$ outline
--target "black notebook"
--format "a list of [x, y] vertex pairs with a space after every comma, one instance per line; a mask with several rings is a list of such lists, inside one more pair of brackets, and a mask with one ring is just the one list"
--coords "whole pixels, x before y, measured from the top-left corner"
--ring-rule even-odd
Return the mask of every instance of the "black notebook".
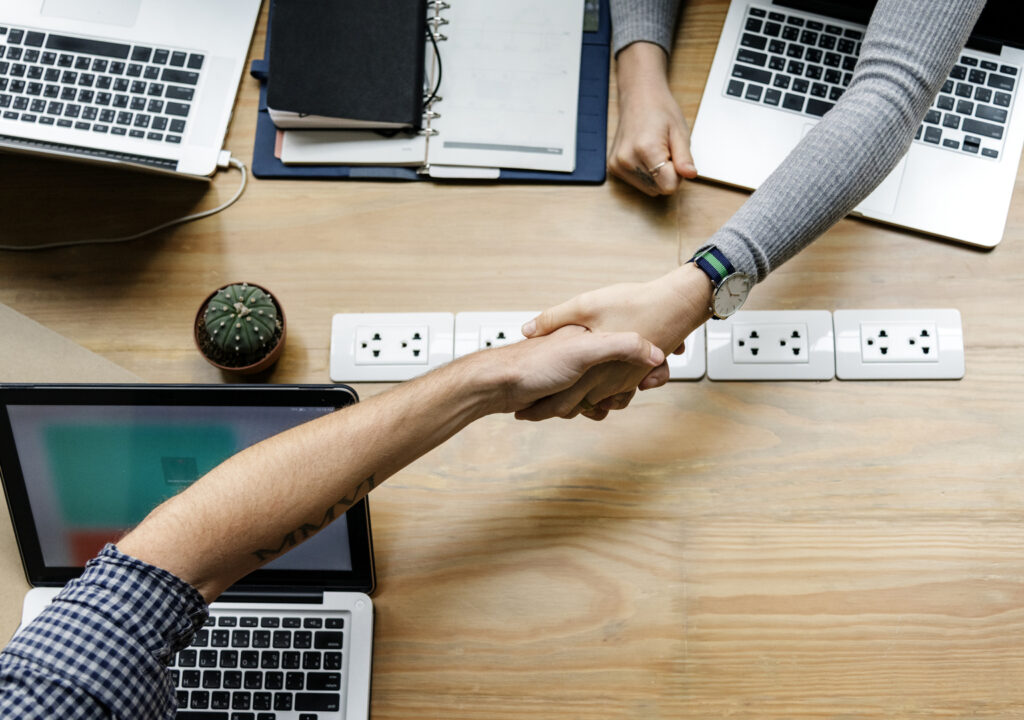
[[327, 128], [420, 129], [423, 109], [427, 0], [277, 0], [274, 5], [273, 30], [269, 45], [270, 78], [266, 103], [276, 126], [286, 128]]

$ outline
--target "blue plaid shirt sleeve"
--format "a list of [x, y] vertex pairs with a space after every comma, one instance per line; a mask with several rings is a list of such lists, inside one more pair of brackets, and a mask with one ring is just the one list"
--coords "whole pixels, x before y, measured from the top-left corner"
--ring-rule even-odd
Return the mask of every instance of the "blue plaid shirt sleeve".
[[198, 591], [170, 573], [119, 552], [115, 546], [109, 544], [87, 566], [81, 577], [68, 583], [46, 610], [18, 633], [0, 655], [0, 718], [77, 720], [117, 718], [127, 720], [171, 719], [177, 714], [174, 692], [166, 666], [175, 653], [189, 644], [194, 633], [205, 621], [209, 611]]

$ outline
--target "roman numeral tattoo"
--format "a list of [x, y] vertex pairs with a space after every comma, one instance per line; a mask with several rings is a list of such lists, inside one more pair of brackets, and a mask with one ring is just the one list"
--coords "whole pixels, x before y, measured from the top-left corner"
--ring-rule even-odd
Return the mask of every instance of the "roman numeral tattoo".
[[376, 487], [375, 475], [371, 475], [360, 483], [350, 496], [345, 496], [325, 510], [323, 517], [317, 524], [305, 523], [283, 537], [278, 547], [255, 550], [253, 554], [261, 563], [283, 554], [318, 532], [331, 522], [342, 515], [350, 507]]

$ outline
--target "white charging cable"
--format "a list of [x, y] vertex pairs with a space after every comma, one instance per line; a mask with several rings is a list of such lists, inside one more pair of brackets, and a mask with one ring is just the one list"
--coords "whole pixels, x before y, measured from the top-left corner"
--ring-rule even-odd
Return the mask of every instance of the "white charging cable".
[[226, 209], [236, 202], [242, 194], [247, 184], [247, 170], [245, 164], [223, 150], [222, 158], [218, 163], [219, 167], [226, 168], [231, 165], [241, 171], [241, 182], [238, 189], [230, 199], [215, 208], [175, 219], [150, 228], [132, 235], [112, 238], [91, 239], [57, 242], [38, 245], [0, 245], [0, 250], [13, 251], [36, 251], [83, 245], [120, 243], [134, 240], [173, 226], [201, 219], [213, 215]]

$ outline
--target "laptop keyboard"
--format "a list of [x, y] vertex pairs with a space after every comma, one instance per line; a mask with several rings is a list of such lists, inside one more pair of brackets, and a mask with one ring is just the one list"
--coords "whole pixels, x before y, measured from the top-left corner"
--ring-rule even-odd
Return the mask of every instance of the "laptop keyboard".
[[[726, 95], [742, 100], [771, 106], [812, 117], [822, 117], [843, 94], [850, 83], [861, 47], [862, 29], [815, 20], [802, 16], [753, 6], [748, 9], [731, 74], [725, 89]], [[965, 51], [952, 70], [917, 131], [915, 141], [988, 158], [999, 158], [1019, 73], [1019, 67], [998, 63]]]
[[186, 130], [191, 106], [204, 64], [204, 55], [179, 49], [125, 44], [0, 25], [0, 115], [3, 119], [141, 139], [154, 142], [180, 144]]
[[179, 719], [202, 720], [324, 720], [342, 717], [342, 677], [344, 634], [344, 619], [335, 615], [287, 614], [279, 615], [264, 611], [242, 614], [214, 610], [204, 627], [197, 633], [190, 647], [178, 653], [170, 667], [171, 676], [176, 688]]

